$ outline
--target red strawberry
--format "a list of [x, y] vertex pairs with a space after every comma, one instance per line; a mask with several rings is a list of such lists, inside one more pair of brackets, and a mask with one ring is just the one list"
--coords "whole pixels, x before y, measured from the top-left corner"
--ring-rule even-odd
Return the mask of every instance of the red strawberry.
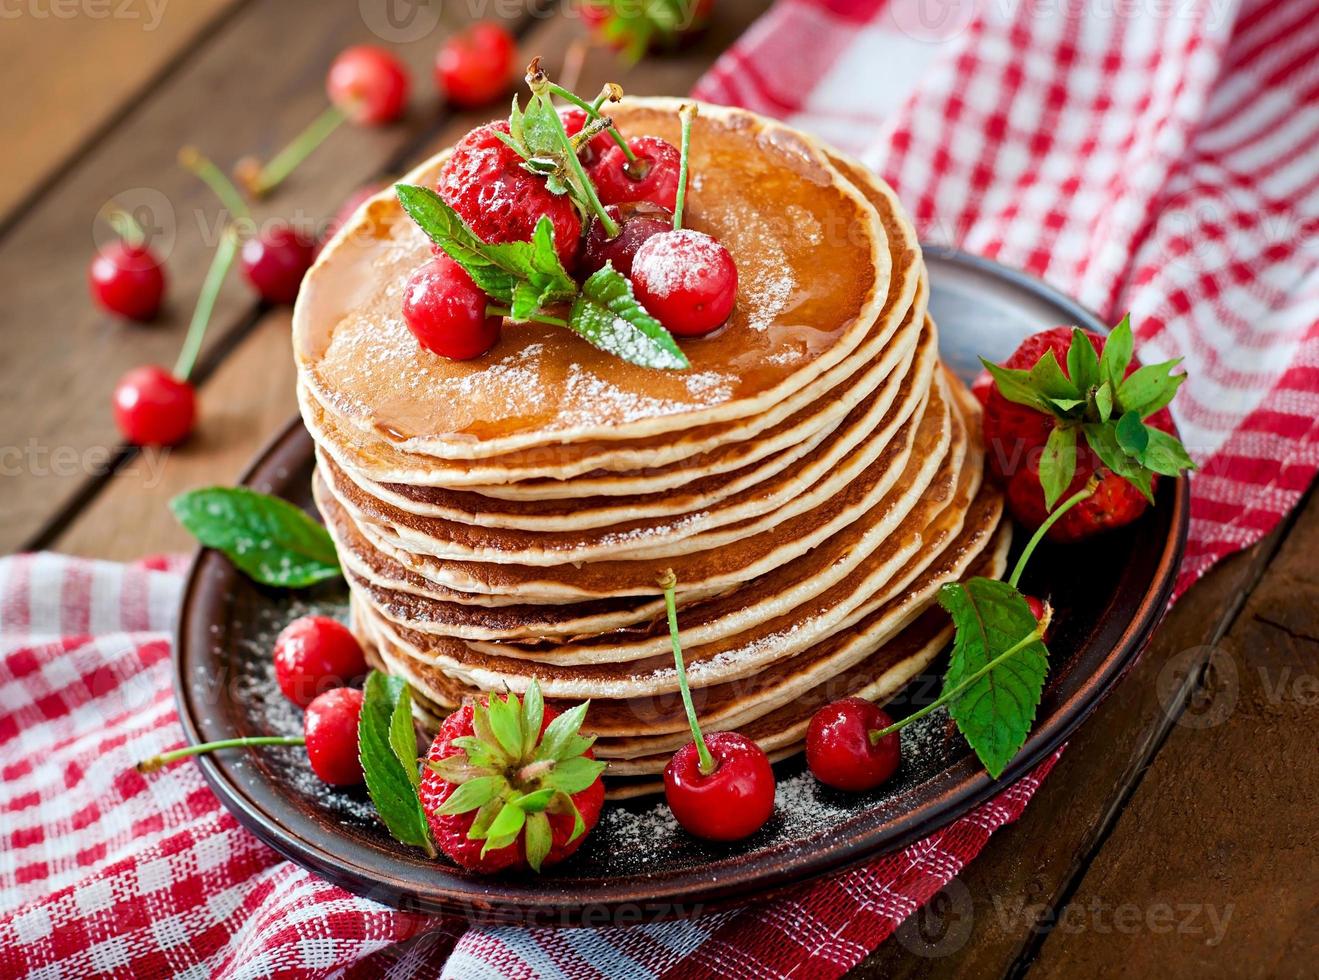
[[983, 425], [989, 468], [1007, 484], [1008, 507], [1016, 519], [1029, 527], [1038, 527], [1059, 503], [1082, 491], [1093, 474], [1098, 483], [1095, 492], [1062, 515], [1048, 532], [1054, 540], [1072, 541], [1135, 521], [1151, 502], [1157, 474], [1173, 476], [1194, 464], [1172, 433], [1171, 417], [1166, 407], [1185, 376], [1170, 374], [1178, 360], [1141, 368], [1131, 357], [1131, 330], [1125, 318], [1107, 339], [1072, 327], [1058, 327], [1030, 336], [1002, 366], [984, 362], [995, 384], [983, 397], [985, 409]]
[[564, 860], [577, 850], [599, 819], [603, 803], [602, 762], [595, 761], [590, 746], [593, 740], [579, 734], [587, 703], [562, 714], [544, 705], [535, 684], [522, 701], [514, 693], [463, 706], [447, 718], [430, 749], [418, 793], [436, 843], [441, 851], [463, 867], [482, 872], [493, 872], [513, 867], [538, 869]]
[[437, 177], [437, 191], [483, 241], [494, 243], [529, 240], [541, 216], [548, 216], [552, 223], [556, 250], [565, 267], [571, 270], [577, 258], [582, 230], [581, 219], [569, 196], [552, 194], [544, 180], [524, 169], [522, 156], [498, 138], [497, 133], [509, 134], [509, 123], [502, 121], [475, 128], [459, 142]]

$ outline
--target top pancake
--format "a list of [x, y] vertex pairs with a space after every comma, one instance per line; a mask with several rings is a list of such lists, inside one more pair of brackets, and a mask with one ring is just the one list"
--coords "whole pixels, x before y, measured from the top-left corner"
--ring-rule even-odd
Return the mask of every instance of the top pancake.
[[[401, 317], [402, 291], [411, 270], [429, 258], [429, 241], [402, 210], [391, 190], [375, 197], [331, 242], [305, 280], [294, 314], [294, 348], [304, 386], [339, 419], [404, 451], [448, 459], [481, 459], [539, 446], [638, 439], [762, 414], [850, 356], [871, 328], [889, 294], [891, 263], [886, 234], [876, 210], [812, 143], [786, 127], [740, 110], [704, 106], [693, 133], [688, 203], [692, 227], [712, 233], [728, 246], [740, 270], [736, 309], [726, 326], [707, 338], [683, 342], [692, 368], [672, 373], [637, 367], [595, 349], [565, 329], [526, 323], [506, 330], [493, 352], [473, 362], [453, 362], [420, 349]], [[678, 139], [677, 100], [629, 100], [613, 115], [623, 132]], [[436, 157], [407, 176], [405, 182], [432, 185], [441, 160]]]

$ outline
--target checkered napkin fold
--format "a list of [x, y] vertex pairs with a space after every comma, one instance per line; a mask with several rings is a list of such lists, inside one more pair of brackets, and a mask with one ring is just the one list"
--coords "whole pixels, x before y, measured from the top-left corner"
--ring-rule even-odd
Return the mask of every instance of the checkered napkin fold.
[[[1296, 502], [1319, 466], [1319, 105], [1319, 26], [1308, 0], [1246, 4], [1048, 4], [990, 0], [782, 0], [716, 63], [695, 94], [782, 117], [859, 156], [896, 186], [926, 241], [953, 244], [1038, 274], [1114, 321], [1131, 310], [1144, 360], [1184, 356], [1191, 379], [1178, 399], [1178, 423], [1197, 461], [1189, 548], [1179, 593], [1222, 556], [1259, 538]], [[181, 741], [168, 678], [169, 642], [181, 581], [174, 561], [122, 566], [40, 555], [0, 560], [0, 976], [318, 976], [345, 971], [366, 976], [838, 976], [861, 959], [979, 852], [993, 830], [1017, 817], [1056, 756], [994, 799], [923, 842], [769, 904], [678, 923], [596, 931], [487, 928], [390, 910], [322, 882], [257, 842], [215, 801], [193, 766], [175, 766], [144, 779], [132, 762]]]

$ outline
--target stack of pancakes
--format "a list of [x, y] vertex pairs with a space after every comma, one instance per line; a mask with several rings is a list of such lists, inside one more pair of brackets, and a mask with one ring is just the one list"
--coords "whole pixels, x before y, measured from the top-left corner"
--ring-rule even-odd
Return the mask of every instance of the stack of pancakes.
[[[651, 791], [673, 751], [689, 740], [658, 581], [671, 568], [677, 579], [681, 632], [696, 708], [707, 730], [738, 729], [777, 759], [799, 750], [811, 712], [830, 699], [855, 694], [882, 701], [927, 665], [949, 638], [948, 619], [931, 605], [941, 584], [973, 574], [1001, 575], [1008, 543], [999, 493], [983, 482], [978, 405], [940, 363], [921, 252], [891, 190], [871, 174], [794, 130], [742, 111], [704, 106], [694, 128], [687, 225], [720, 238], [737, 262], [740, 286], [734, 315], [720, 332], [683, 343], [691, 369], [675, 373], [637, 367], [597, 350], [562, 327], [509, 323], [494, 350], [470, 362], [452, 362], [421, 349], [401, 318], [404, 281], [430, 254], [429, 242], [387, 190], [368, 203], [336, 236], [307, 278], [294, 315], [300, 406], [317, 446], [316, 501], [337, 544], [352, 593], [354, 624], [378, 667], [407, 678], [429, 722], [483, 691], [525, 691], [533, 679], [558, 707], [591, 698], [586, 724], [615, 797]], [[621, 103], [613, 115], [623, 133], [678, 140], [678, 101], [637, 99]], [[432, 186], [445, 153], [404, 179]]]

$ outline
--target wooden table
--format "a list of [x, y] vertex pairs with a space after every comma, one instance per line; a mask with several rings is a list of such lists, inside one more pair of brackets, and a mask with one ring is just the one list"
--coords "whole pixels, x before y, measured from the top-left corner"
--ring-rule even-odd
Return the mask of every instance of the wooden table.
[[[164, 506], [182, 488], [233, 480], [267, 437], [295, 412], [287, 310], [258, 306], [235, 274], [223, 290], [199, 369], [201, 427], [185, 447], [167, 453], [126, 451], [110, 422], [109, 392], [120, 372], [142, 362], [172, 363], [208, 261], [215, 209], [210, 193], [174, 162], [179, 146], [193, 142], [226, 167], [244, 153], [270, 154], [324, 107], [323, 73], [334, 54], [349, 43], [391, 41], [416, 72], [417, 91], [405, 122], [380, 130], [341, 129], [257, 215], [325, 218], [356, 187], [394, 175], [494, 112], [454, 116], [437, 105], [429, 68], [438, 41], [456, 25], [438, 20], [440, 5], [269, 0], [199, 0], [162, 4], [102, 5], [24, 4], [0, 26], [0, 80], [10, 97], [0, 104], [0, 263], [4, 319], [1, 551], [44, 547], [116, 560], [191, 546]], [[858, 970], [858, 976], [1297, 975], [1313, 971], [1319, 932], [1315, 815], [1319, 810], [1316, 709], [1319, 698], [1319, 524], [1314, 495], [1268, 539], [1220, 566], [1176, 607], [1145, 656], [1082, 730], [1019, 823], [996, 834], [983, 855]], [[94, 309], [85, 292], [85, 269], [94, 247], [93, 215], [112, 197], [151, 208], [171, 237], [169, 306], [160, 323], [127, 325]], [[765, 6], [765, 0], [723, 0], [707, 38], [684, 53], [619, 72], [606, 52], [592, 51], [579, 84], [590, 90], [612, 75], [634, 94], [682, 93]], [[508, 11], [524, 55], [541, 54], [555, 73], [581, 28], [577, 20], [511, 1], [488, 9]]]

